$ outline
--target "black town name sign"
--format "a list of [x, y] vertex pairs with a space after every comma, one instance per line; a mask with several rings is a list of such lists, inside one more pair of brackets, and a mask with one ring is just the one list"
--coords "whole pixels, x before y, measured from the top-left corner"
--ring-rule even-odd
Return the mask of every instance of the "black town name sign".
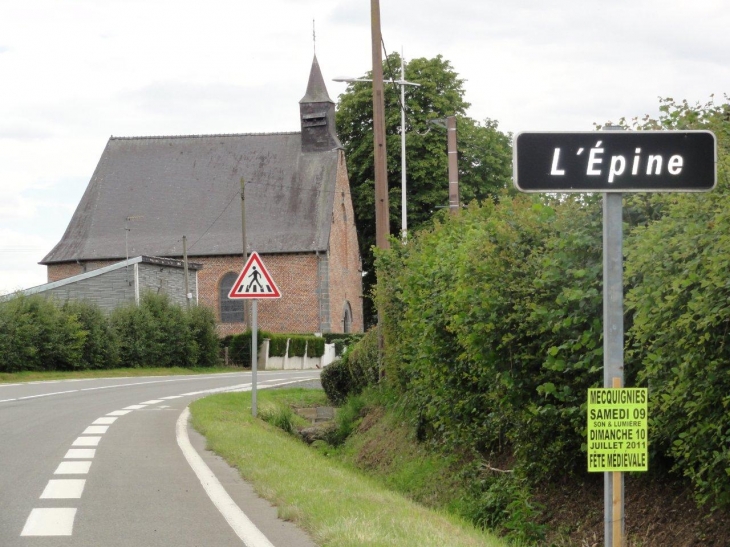
[[524, 192], [675, 192], [710, 191], [716, 185], [716, 142], [714, 134], [708, 131], [602, 131], [596, 132], [523, 132], [515, 135], [513, 171], [515, 187]]

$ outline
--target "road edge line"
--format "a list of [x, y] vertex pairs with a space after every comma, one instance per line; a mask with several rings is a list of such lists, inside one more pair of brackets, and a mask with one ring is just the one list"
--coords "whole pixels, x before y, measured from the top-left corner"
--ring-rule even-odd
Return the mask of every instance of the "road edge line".
[[177, 442], [185, 457], [210, 499], [237, 535], [247, 547], [275, 547], [265, 536], [245, 514], [226, 491], [217, 478], [191, 444], [187, 431], [187, 426], [190, 413], [187, 406], [178, 418], [176, 425], [176, 434]]

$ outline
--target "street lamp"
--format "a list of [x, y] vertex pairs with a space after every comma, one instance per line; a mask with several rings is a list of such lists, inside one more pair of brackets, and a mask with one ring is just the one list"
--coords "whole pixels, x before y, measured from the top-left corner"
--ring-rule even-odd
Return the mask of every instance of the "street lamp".
[[[406, 193], [406, 145], [405, 104], [405, 86], [407, 85], [419, 87], [421, 84], [405, 81], [405, 64], [403, 55], [401, 52], [401, 80], [390, 80], [393, 84], [400, 85], [401, 95], [401, 153], [402, 179], [401, 183], [402, 189], [402, 240], [405, 242], [407, 238], [407, 216]], [[333, 81], [350, 83], [355, 82], [372, 82], [372, 79], [350, 78], [339, 77], [341, 78], [334, 78]]]

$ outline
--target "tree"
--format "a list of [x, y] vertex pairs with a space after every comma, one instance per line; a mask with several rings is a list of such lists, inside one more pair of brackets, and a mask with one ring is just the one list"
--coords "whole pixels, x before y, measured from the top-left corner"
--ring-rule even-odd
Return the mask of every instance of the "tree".
[[691, 104], [664, 99], [659, 119], [634, 120], [632, 124], [636, 130], [653, 129], [709, 129], [716, 135], [718, 147], [717, 189], [705, 194], [670, 194], [653, 196], [642, 201], [659, 213], [658, 218], [634, 229], [626, 244], [626, 271], [630, 289], [626, 295], [627, 310], [632, 317], [632, 325], [628, 332], [627, 361], [640, 371], [639, 380], [650, 387], [651, 451], [673, 460], [673, 469], [693, 481], [698, 501], [730, 507], [730, 416], [728, 412], [730, 385], [730, 346], [727, 342], [730, 329], [730, 286], [727, 273], [730, 269], [730, 213], [727, 207], [730, 165], [730, 104], [725, 97], [725, 104]]
[[[495, 193], [509, 184], [511, 173], [511, 153], [510, 136], [499, 131], [497, 121], [487, 119], [483, 124], [465, 116], [469, 104], [464, 99], [463, 81], [448, 62], [440, 56], [430, 59], [413, 59], [406, 68], [405, 79], [421, 85], [407, 88], [405, 105], [406, 119], [407, 209], [409, 232], [428, 225], [437, 211], [448, 206], [448, 164], [446, 131], [428, 122], [451, 115], [457, 115], [458, 162], [462, 203], [492, 199]], [[367, 82], [354, 82], [340, 95], [336, 118], [338, 134], [347, 154], [351, 190], [365, 272], [373, 272], [373, 257], [371, 249], [375, 241], [374, 173], [372, 103], [372, 85]], [[391, 235], [399, 236], [401, 224], [401, 145], [400, 86], [386, 83], [385, 93], [386, 135]], [[383, 66], [385, 81], [400, 80], [400, 56], [394, 52], [384, 60]], [[366, 295], [375, 282], [375, 274], [369, 273], [364, 281]], [[366, 315], [372, 316], [372, 303], [366, 299]]]

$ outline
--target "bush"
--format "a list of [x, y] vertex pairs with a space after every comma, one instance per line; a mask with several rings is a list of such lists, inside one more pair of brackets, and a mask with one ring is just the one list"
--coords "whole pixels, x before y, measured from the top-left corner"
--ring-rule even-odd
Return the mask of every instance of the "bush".
[[275, 334], [270, 337], [269, 354], [270, 356], [279, 357], [285, 357], [287, 350], [287, 343], [290, 336], [284, 335], [279, 335]]
[[55, 302], [38, 295], [27, 296], [18, 294], [0, 305], [0, 368], [4, 372], [16, 372], [26, 370], [70, 370], [83, 366], [83, 350], [87, 334], [75, 315], [62, 312]]
[[197, 357], [194, 361], [195, 366], [204, 367], [212, 367], [220, 363], [219, 344], [215, 328], [216, 322], [214, 314], [210, 309], [199, 306], [193, 306], [187, 313], [187, 324], [190, 334], [191, 353]]
[[[187, 317], [181, 306], [173, 304], [167, 295], [148, 292], [142, 296], [139, 306], [132, 304], [115, 309], [111, 314], [110, 321], [119, 338], [120, 357], [122, 365], [134, 368], [147, 367], [170, 367], [174, 366], [189, 367], [198, 365], [200, 349], [189, 328]], [[204, 332], [197, 332], [202, 337], [204, 346], [211, 343], [210, 339], [206, 342]]]
[[586, 467], [583, 453], [585, 389], [599, 384], [602, 364], [601, 330], [601, 204], [589, 197], [548, 202], [541, 197], [502, 195], [499, 203], [474, 206], [411, 239], [408, 246], [399, 245], [378, 255], [377, 303], [385, 311], [386, 379], [417, 408], [418, 433], [423, 437], [432, 436], [448, 448], [478, 455], [508, 447], [515, 452], [517, 469], [535, 479], [580, 472]]
[[335, 405], [340, 405], [345, 402], [349, 394], [353, 391], [351, 375], [347, 364], [342, 358], [331, 363], [323, 369], [320, 376], [320, 380], [322, 387], [330, 401]]
[[[229, 358], [235, 363], [242, 366], [251, 366], [252, 352], [251, 353], [252, 331], [248, 328], [244, 333], [232, 336], [229, 348]], [[260, 355], [262, 343], [265, 338], [271, 339], [273, 335], [265, 331], [257, 330], [257, 355]]]
[[307, 337], [307, 352], [306, 350], [307, 357], [314, 358], [318, 358], [324, 356], [325, 346], [325, 342], [324, 338], [320, 337], [313, 337]]
[[119, 367], [119, 342], [117, 334], [111, 327], [108, 319], [97, 304], [86, 301], [67, 301], [61, 308], [63, 313], [76, 317], [81, 327], [86, 333], [78, 368], [85, 369], [109, 369]]
[[307, 342], [307, 337], [301, 336], [292, 336], [289, 338], [289, 342], [288, 357], [301, 357], [305, 355], [306, 348]]
[[373, 328], [365, 334], [357, 344], [355, 344], [345, 358], [351, 377], [352, 387], [352, 391], [357, 394], [361, 393], [367, 386], [378, 384], [379, 376], [378, 333], [377, 328]]

